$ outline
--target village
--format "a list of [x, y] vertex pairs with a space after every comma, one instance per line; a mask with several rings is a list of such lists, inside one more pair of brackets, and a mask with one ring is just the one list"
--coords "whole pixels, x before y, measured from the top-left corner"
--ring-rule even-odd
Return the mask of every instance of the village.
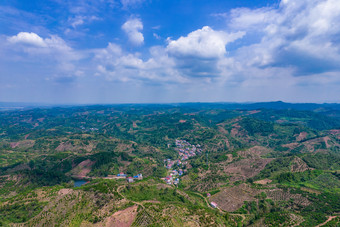
[[[175, 144], [175, 149], [178, 153], [179, 157], [180, 158], [176, 160], [166, 159], [164, 161], [164, 165], [168, 170], [169, 175], [164, 178], [160, 178], [170, 185], [178, 185], [180, 181], [179, 177], [186, 173], [187, 169], [185, 169], [185, 168], [188, 163], [188, 159], [202, 153], [202, 150], [200, 144], [194, 145], [191, 144], [185, 140], [182, 140], [176, 139]], [[169, 148], [169, 143], [168, 146]]]
[[129, 177], [124, 173], [122, 172], [116, 175], [109, 175], [106, 177], [103, 178], [106, 179], [126, 179], [128, 183], [132, 183], [136, 180], [142, 180], [143, 178], [143, 177], [142, 173], [140, 173], [132, 177], [131, 176]]

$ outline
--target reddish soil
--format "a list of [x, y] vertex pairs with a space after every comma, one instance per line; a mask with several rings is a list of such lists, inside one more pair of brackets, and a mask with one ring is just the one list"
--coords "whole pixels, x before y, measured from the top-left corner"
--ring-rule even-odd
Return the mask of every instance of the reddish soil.
[[66, 189], [60, 189], [58, 193], [58, 195], [63, 196], [69, 194], [73, 192], [73, 189], [68, 189], [64, 188]]
[[81, 179], [82, 178], [86, 178], [88, 173], [91, 171], [91, 166], [95, 163], [89, 159], [87, 159], [77, 165], [71, 172], [73, 177]]
[[326, 145], [326, 148], [330, 148], [332, 146], [327, 142], [332, 139], [329, 138], [331, 137], [326, 136], [324, 137], [323, 138], [323, 139]]
[[99, 224], [99, 226], [112, 227], [127, 227], [131, 226], [135, 219], [137, 214], [137, 210], [138, 206], [136, 205], [133, 206], [128, 208], [124, 210], [119, 211], [115, 213], [109, 217], [104, 221], [104, 223]]
[[263, 155], [267, 154], [271, 152], [271, 150], [265, 147], [259, 146], [255, 146], [253, 147], [252, 147], [247, 150], [243, 151], [239, 151], [238, 153], [241, 157], [248, 158], [259, 158]]
[[74, 148], [72, 144], [67, 142], [64, 143], [63, 141], [62, 143], [60, 143], [58, 147], [55, 149], [58, 151], [60, 151], [73, 150]]
[[266, 158], [268, 159], [260, 158], [246, 158], [248, 159], [243, 159], [233, 163], [229, 164], [227, 162], [221, 163], [219, 164], [220, 168], [223, 168], [223, 173], [225, 173], [231, 176], [230, 181], [232, 182], [240, 180], [245, 180], [252, 177], [256, 176], [262, 169], [264, 169], [267, 164], [273, 160], [272, 158]]
[[262, 179], [264, 180], [259, 180], [254, 182], [254, 183], [264, 185], [268, 184], [272, 182], [272, 180], [268, 179]]
[[45, 118], [39, 118], [37, 119], [39, 122], [43, 122]]
[[185, 120], [179, 120], [179, 123], [185, 123], [187, 121]]
[[23, 141], [14, 142], [10, 143], [11, 148], [17, 148], [28, 147], [32, 147], [34, 145], [35, 141], [33, 140], [21, 140]]
[[286, 144], [282, 145], [282, 147], [286, 147], [290, 149], [292, 149], [296, 148], [299, 144], [297, 143], [288, 143], [290, 144]]
[[294, 203], [300, 206], [307, 206], [311, 203], [310, 202], [306, 197], [304, 197], [300, 194], [295, 194], [288, 192], [290, 191], [279, 189], [269, 189], [265, 190], [265, 194], [266, 193], [268, 198], [273, 200], [276, 201], [288, 201], [289, 199], [293, 199]]
[[248, 114], [246, 115], [250, 115], [255, 114], [261, 112], [261, 110], [251, 110], [253, 111], [248, 111]]
[[240, 208], [244, 203], [244, 201], [251, 201], [255, 200], [254, 196], [260, 192], [256, 189], [250, 188], [247, 184], [243, 184], [229, 188], [226, 188], [222, 191], [210, 197], [209, 201], [217, 203], [218, 207], [228, 212], [232, 212]]
[[335, 135], [340, 134], [340, 129], [332, 129], [334, 130], [329, 130], [329, 132], [333, 135]]
[[298, 141], [302, 141], [300, 140], [306, 139], [307, 135], [307, 132], [301, 132], [298, 136], [296, 140]]
[[233, 126], [233, 127], [230, 133], [232, 136], [235, 136], [239, 134], [239, 129], [242, 127], [238, 124], [236, 122]]
[[311, 169], [303, 160], [298, 157], [295, 157], [293, 161], [292, 160], [291, 168], [291, 172], [303, 172], [307, 170]]
[[67, 151], [73, 151], [83, 149], [87, 151], [87, 152], [91, 152], [94, 148], [95, 146], [96, 145], [91, 142], [87, 145], [81, 144], [73, 146], [70, 142], [61, 142], [57, 148], [55, 149], [58, 151], [62, 151], [60, 152]]

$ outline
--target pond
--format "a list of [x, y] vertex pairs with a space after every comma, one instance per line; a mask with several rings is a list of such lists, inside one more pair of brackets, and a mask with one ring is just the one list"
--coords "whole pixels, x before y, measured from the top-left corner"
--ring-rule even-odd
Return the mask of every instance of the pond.
[[79, 187], [87, 183], [87, 181], [81, 180], [75, 180], [74, 183], [74, 187]]

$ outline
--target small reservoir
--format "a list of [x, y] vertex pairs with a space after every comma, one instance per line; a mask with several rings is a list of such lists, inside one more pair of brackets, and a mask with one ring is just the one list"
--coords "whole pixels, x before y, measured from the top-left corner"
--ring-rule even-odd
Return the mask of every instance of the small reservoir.
[[74, 183], [74, 187], [79, 187], [87, 183], [87, 181], [81, 180], [75, 180]]

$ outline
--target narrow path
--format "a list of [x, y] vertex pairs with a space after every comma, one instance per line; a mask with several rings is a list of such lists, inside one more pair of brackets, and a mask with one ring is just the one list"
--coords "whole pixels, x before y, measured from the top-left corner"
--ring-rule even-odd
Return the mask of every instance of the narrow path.
[[211, 207], [209, 202], [208, 202], [207, 198], [200, 194], [201, 193], [193, 192], [195, 194], [199, 196], [204, 199], [204, 200], [206, 203], [207, 207]]
[[[204, 199], [208, 207], [211, 208], [210, 204], [206, 197], [205, 197], [199, 193], [193, 192], [194, 194], [198, 195]], [[230, 213], [228, 214], [234, 216], [238, 216], [242, 217], [241, 223], [242, 221], [242, 223], [244, 222], [246, 218], [244, 214], [236, 214]], [[217, 209], [218, 209], [220, 213], [224, 214], [228, 212], [222, 210], [221, 208], [217, 207]]]
[[143, 204], [143, 203], [138, 202], [130, 200], [131, 199], [127, 199], [125, 195], [124, 195], [120, 192], [123, 187], [124, 187], [125, 189], [126, 185], [122, 185], [117, 188], [117, 193], [121, 196], [126, 200], [133, 203], [141, 206], [142, 208], [143, 206], [143, 210], [145, 208]]
[[243, 224], [243, 222], [246, 218], [244, 214], [236, 214], [228, 213], [231, 215], [238, 216], [242, 217], [241, 223], [242, 222]]
[[330, 221], [339, 216], [329, 216], [329, 217], [325, 222], [318, 225], [315, 227], [320, 227], [325, 225], [326, 224]]

